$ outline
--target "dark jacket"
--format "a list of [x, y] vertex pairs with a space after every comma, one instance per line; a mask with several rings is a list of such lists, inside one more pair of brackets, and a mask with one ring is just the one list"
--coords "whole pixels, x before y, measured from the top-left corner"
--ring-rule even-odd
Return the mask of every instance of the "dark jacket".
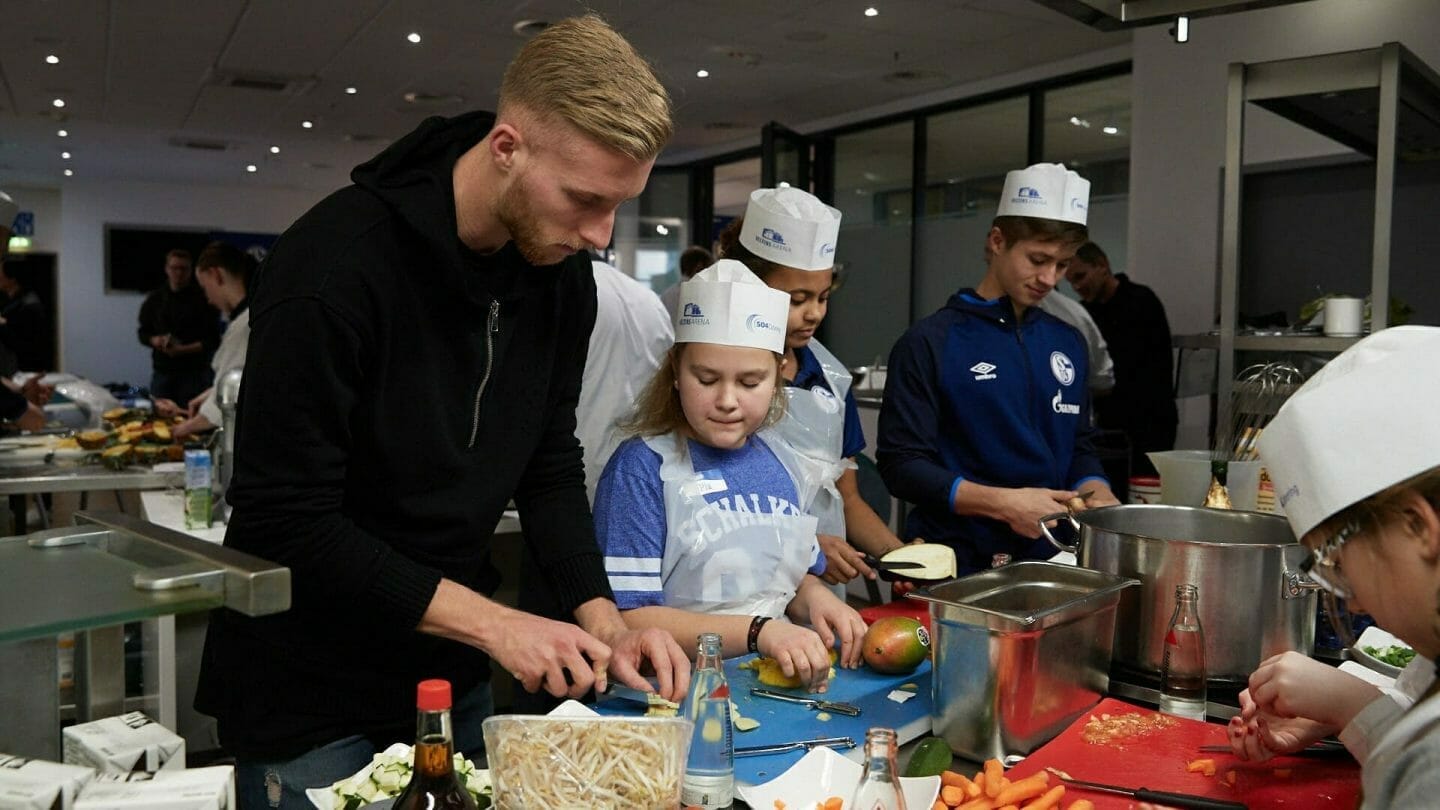
[[907, 518], [905, 537], [945, 543], [956, 549], [960, 574], [989, 567], [993, 552], [1008, 552], [1017, 559], [1053, 556], [1046, 540], [1033, 541], [1013, 533], [1004, 521], [953, 514], [954, 491], [962, 479], [987, 486], [1074, 489], [1087, 480], [1105, 478], [1091, 441], [1086, 342], [1075, 328], [1035, 306], [1028, 308], [1017, 324], [1009, 298], [984, 301], [971, 290], [961, 290], [942, 309], [912, 326], [897, 342], [890, 355], [883, 403], [878, 424], [877, 464], [892, 494], [916, 505]]
[[1125, 273], [1115, 275], [1120, 285], [1109, 301], [1085, 303], [1105, 339], [1114, 362], [1116, 383], [1112, 392], [1097, 403], [1097, 416], [1102, 427], [1121, 429], [1128, 434], [1133, 446], [1133, 464], [1149, 468], [1143, 452], [1173, 448], [1178, 421], [1178, 410], [1175, 402], [1171, 334], [1163, 304], [1149, 287], [1132, 282]]
[[[148, 294], [141, 306], [137, 333], [140, 343], [151, 350], [153, 369], [164, 372], [181, 372], [208, 367], [211, 355], [218, 346], [220, 338], [219, 313], [208, 302], [198, 282], [193, 279], [180, 291], [172, 291], [166, 284]], [[202, 352], [172, 357], [150, 346], [152, 336], [171, 334], [177, 343], [201, 342], [203, 348]]]
[[0, 373], [9, 376], [18, 371], [44, 372], [54, 365], [49, 355], [47, 342], [48, 318], [44, 304], [34, 290], [22, 289], [18, 295], [0, 306], [0, 317], [5, 320], [0, 326], [0, 356], [5, 357], [0, 362]]
[[595, 597], [611, 598], [587, 503], [574, 413], [597, 304], [589, 259], [581, 254], [553, 267], [530, 267], [511, 244], [488, 258], [468, 252], [458, 240], [451, 173], [458, 156], [485, 137], [494, 119], [481, 113], [429, 121], [351, 174], [354, 184], [320, 202], [283, 234], [261, 270], [251, 302], [251, 334], [238, 415], [235, 477], [227, 499], [235, 506], [225, 545], [291, 567], [293, 609], [258, 620], [218, 610], [211, 624], [195, 706], [218, 718], [222, 744], [240, 757], [284, 757], [357, 732], [383, 742], [413, 737], [415, 683], [424, 678], [449, 678], [458, 697], [487, 676], [488, 659], [476, 649], [415, 631], [443, 576], [486, 594], [493, 592], [499, 578], [489, 559], [493, 529], [512, 495], [520, 511], [529, 551], [568, 610]]

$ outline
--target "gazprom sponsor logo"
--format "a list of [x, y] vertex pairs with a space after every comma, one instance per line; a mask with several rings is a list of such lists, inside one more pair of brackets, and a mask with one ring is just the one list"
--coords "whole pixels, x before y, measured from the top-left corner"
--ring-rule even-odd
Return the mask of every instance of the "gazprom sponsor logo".
[[782, 251], [788, 253], [793, 251], [786, 242], [782, 233], [772, 228], [761, 228], [760, 232], [754, 236], [756, 242], [769, 248]]
[[985, 380], [992, 380], [998, 378], [995, 373], [997, 366], [985, 361], [981, 361], [968, 369], [975, 374], [974, 379], [978, 381]]
[[754, 332], [760, 332], [781, 333], [780, 326], [769, 322], [765, 320], [757, 313], [753, 313], [746, 318], [746, 326], [749, 331]]
[[1066, 403], [1062, 401], [1063, 389], [1057, 389], [1057, 393], [1052, 400], [1052, 408], [1055, 413], [1060, 414], [1078, 415], [1080, 412], [1080, 404]]

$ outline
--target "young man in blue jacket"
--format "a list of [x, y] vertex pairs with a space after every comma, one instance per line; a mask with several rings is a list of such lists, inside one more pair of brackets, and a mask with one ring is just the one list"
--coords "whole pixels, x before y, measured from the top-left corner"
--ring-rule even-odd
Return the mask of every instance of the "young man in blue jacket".
[[1004, 552], [1018, 560], [1050, 557], [1056, 551], [1040, 537], [1039, 518], [1056, 512], [1117, 503], [1092, 448], [1086, 342], [1077, 330], [1036, 306], [1059, 283], [1078, 247], [1087, 240], [1086, 218], [1090, 183], [1060, 164], [1040, 164], [1008, 173], [997, 215], [985, 241], [987, 273], [977, 288], [959, 290], [942, 309], [912, 326], [892, 349], [878, 431], [878, 465], [893, 494], [916, 505], [908, 517], [904, 537], [944, 543], [955, 549], [961, 574], [989, 567], [994, 553]]

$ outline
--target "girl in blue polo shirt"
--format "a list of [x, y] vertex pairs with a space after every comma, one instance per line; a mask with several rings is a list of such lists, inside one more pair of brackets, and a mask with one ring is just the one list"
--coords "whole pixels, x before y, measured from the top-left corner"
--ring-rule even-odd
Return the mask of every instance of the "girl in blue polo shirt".
[[755, 651], [775, 659], [786, 674], [822, 689], [830, 667], [829, 650], [839, 642], [839, 663], [858, 667], [865, 623], [819, 580], [826, 564], [817, 542], [817, 518], [808, 512], [821, 486], [815, 464], [764, 430], [784, 413], [785, 401], [779, 375], [789, 303], [787, 295], [769, 288], [738, 262], [722, 261], [682, 285], [674, 348], [640, 400], [630, 428], [636, 435], [619, 446], [600, 478], [595, 501], [596, 532], [618, 606], [631, 627], [660, 627], [688, 646], [700, 632], [720, 632], [726, 657]]

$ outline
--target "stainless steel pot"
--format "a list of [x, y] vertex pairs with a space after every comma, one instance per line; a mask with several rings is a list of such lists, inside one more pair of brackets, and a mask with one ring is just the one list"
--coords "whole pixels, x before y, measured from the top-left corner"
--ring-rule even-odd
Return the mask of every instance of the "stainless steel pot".
[[[1298, 571], [1306, 552], [1296, 541], [1285, 518], [1260, 513], [1155, 504], [1110, 506], [1074, 514], [1060, 513], [1042, 518], [1041, 531], [1055, 547], [1076, 553], [1080, 566], [1140, 580], [1141, 588], [1126, 590], [1118, 607], [1114, 659], [1121, 664], [1157, 674], [1161, 670], [1164, 638], [1173, 609], [1176, 585], [1193, 584], [1199, 587], [1201, 622], [1205, 632], [1207, 669], [1210, 680], [1244, 681], [1263, 659], [1290, 649], [1308, 653], [1313, 649], [1317, 586]], [[1077, 546], [1060, 543], [1045, 524], [1067, 520], [1077, 532]]]

